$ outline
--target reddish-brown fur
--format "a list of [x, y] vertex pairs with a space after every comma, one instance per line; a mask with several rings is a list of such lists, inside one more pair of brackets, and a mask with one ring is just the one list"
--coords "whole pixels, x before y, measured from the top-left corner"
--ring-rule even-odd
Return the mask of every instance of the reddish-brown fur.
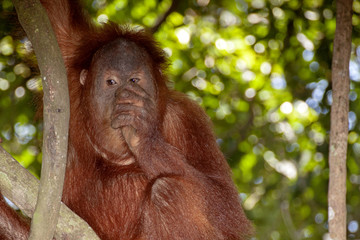
[[[243, 212], [237, 192], [230, 175], [230, 170], [216, 143], [208, 117], [200, 107], [183, 94], [168, 89], [166, 85], [167, 79], [163, 74], [166, 69], [166, 60], [161, 50], [151, 36], [144, 32], [121, 27], [111, 23], [101, 26], [92, 25], [82, 12], [80, 6], [74, 1], [68, 0], [47, 1], [42, 0], [53, 26], [67, 67], [71, 106], [71, 114], [68, 157], [68, 162], [63, 197], [63, 202], [89, 223], [101, 239], [175, 239], [231, 239], [236, 240], [247, 239], [251, 231], [251, 227]], [[117, 39], [123, 39], [136, 44], [139, 48], [144, 49], [151, 58], [150, 65], [156, 82], [158, 98], [156, 107], [158, 112], [157, 133], [153, 138], [140, 141], [136, 154], [132, 152], [124, 140], [118, 143], [118, 153], [111, 153], [115, 158], [125, 152], [135, 159], [135, 164], [123, 164], [121, 160], [107, 161], [100, 153], [104, 145], [113, 143], [114, 139], [99, 143], [92, 122], [87, 122], [90, 116], [98, 114], [88, 109], [88, 101], [89, 93], [86, 89], [87, 79], [84, 87], [79, 80], [82, 69], [89, 69], [94, 55], [100, 48]], [[11, 233], [2, 233], [5, 239], [11, 239]]]

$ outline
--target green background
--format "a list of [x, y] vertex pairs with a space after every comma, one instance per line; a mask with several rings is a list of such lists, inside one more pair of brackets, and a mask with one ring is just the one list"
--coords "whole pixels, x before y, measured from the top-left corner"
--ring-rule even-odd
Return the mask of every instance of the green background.
[[[172, 87], [187, 94], [201, 105], [212, 119], [219, 144], [233, 171], [233, 178], [238, 188], [247, 215], [254, 223], [257, 233], [256, 239], [328, 239], [327, 208], [329, 122], [332, 97], [331, 82], [331, 57], [336, 21], [335, 2], [326, 0], [217, 0], [185, 0], [180, 2], [154, 35], [170, 58], [171, 65], [168, 71]], [[24, 166], [36, 176], [40, 175], [42, 126], [41, 117], [35, 114], [41, 93], [41, 81], [34, 57], [31, 53], [31, 46], [16, 22], [16, 15], [11, 1], [5, 0], [0, 3], [0, 135], [3, 147], [8, 151]], [[356, 0], [353, 5], [353, 40], [350, 67], [351, 88], [349, 97], [350, 101], [348, 151], [347, 203], [348, 219], [348, 239], [359, 239], [360, 199], [360, 171], [359, 167], [360, 143], [358, 118], [360, 111], [358, 96], [360, 92], [360, 49], [359, 45], [360, 15], [360, 1]], [[153, 27], [158, 18], [172, 5], [170, 0], [96, 0], [86, 2], [86, 8], [96, 22], [110, 20], [135, 26]]]

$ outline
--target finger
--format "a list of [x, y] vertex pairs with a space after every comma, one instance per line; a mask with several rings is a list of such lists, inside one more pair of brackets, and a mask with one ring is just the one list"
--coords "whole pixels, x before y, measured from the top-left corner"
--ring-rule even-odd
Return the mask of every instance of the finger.
[[136, 84], [130, 84], [132, 85], [127, 85], [123, 88], [119, 89], [116, 94], [117, 100], [124, 102], [127, 102], [127, 100], [131, 100], [132, 99], [136, 101], [136, 100], [144, 102], [146, 101], [155, 104], [155, 100], [143, 89], [139, 86]]
[[112, 128], [119, 128], [125, 126], [132, 125], [136, 128], [145, 128], [154, 121], [155, 118], [144, 108], [143, 108], [128, 104], [122, 104], [116, 106], [111, 118], [111, 124]]
[[139, 143], [139, 137], [136, 132], [136, 129], [131, 126], [124, 126], [126, 127], [122, 127], [121, 130], [123, 136], [125, 140], [131, 149], [137, 147]]
[[146, 108], [131, 104], [119, 104], [115, 106], [113, 111], [112, 118], [114, 118], [118, 116], [119, 115], [126, 115], [139, 116], [146, 115], [148, 111], [147, 110]]
[[134, 116], [130, 115], [128, 115], [122, 114], [124, 115], [119, 115], [112, 119], [111, 123], [111, 127], [114, 129], [122, 128], [123, 127], [132, 125], [134, 122]]

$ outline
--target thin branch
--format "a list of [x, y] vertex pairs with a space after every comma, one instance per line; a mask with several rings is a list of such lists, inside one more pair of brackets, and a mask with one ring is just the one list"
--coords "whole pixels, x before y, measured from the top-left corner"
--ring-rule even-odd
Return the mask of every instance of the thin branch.
[[280, 207], [281, 213], [282, 218], [288, 232], [291, 239], [294, 240], [299, 240], [301, 239], [298, 232], [297, 232], [291, 216], [289, 209], [289, 203], [287, 200], [283, 200]]
[[158, 18], [155, 24], [150, 30], [153, 33], [157, 32], [160, 27], [166, 20], [169, 15], [176, 10], [180, 1], [178, 0], [173, 0], [171, 6], [169, 8], [162, 16]]

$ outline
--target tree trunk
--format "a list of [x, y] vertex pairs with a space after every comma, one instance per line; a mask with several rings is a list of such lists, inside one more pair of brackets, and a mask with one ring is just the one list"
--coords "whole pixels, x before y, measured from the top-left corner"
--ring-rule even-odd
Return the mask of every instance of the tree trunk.
[[328, 200], [328, 215], [330, 238], [336, 240], [345, 240], [346, 238], [346, 168], [347, 150], [348, 132], [349, 92], [349, 62], [351, 50], [352, 13], [352, 0], [337, 0], [336, 28], [333, 51], [332, 70], [332, 94], [333, 100], [331, 110], [331, 127], [329, 153], [329, 164], [330, 170]]
[[33, 46], [38, 62], [42, 77], [44, 97], [44, 114], [43, 155], [40, 185], [36, 207], [32, 220], [29, 239], [52, 239], [54, 234], [59, 214], [64, 180], [67, 155], [68, 136], [70, 109], [69, 104], [69, 97], [66, 72], [61, 53], [54, 33], [46, 12], [38, 0], [13, 0], [18, 16], [20, 22]]

